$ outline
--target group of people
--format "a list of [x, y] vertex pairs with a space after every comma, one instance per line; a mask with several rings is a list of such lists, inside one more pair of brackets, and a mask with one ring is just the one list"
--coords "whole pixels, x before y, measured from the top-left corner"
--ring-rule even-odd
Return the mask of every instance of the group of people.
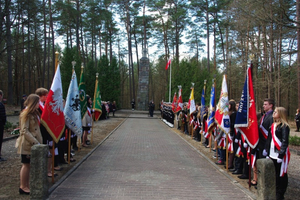
[[[289, 141], [290, 127], [287, 120], [288, 116], [286, 108], [280, 107], [275, 107], [275, 102], [271, 99], [264, 99], [263, 108], [263, 113], [257, 113], [258, 122], [259, 138], [258, 144], [254, 149], [250, 149], [249, 145], [242, 134], [234, 127], [238, 106], [234, 100], [229, 101], [230, 132], [228, 135], [228, 161], [226, 159], [226, 142], [227, 138], [225, 133], [215, 125], [208, 132], [207, 125], [207, 116], [208, 118], [207, 108], [201, 109], [200, 104], [196, 104], [196, 111], [190, 114], [187, 103], [184, 103], [182, 110], [177, 113], [178, 128], [184, 133], [192, 137], [197, 141], [201, 142], [201, 134], [203, 134], [204, 140], [202, 144], [208, 148], [214, 147], [213, 150], [218, 152], [214, 154], [216, 159], [218, 157], [217, 165], [224, 165], [228, 162], [228, 168], [232, 174], [237, 175], [241, 179], [249, 179], [249, 171], [252, 166], [249, 162], [250, 155], [255, 155], [257, 159], [267, 158], [272, 160], [274, 164], [276, 175], [276, 199], [284, 199], [284, 195], [286, 191], [288, 183], [287, 167], [288, 165], [290, 152], [288, 147]], [[250, 185], [257, 186], [258, 174], [256, 165], [256, 161], [253, 167], [253, 175]], [[296, 113], [295, 121], [300, 120], [300, 114], [298, 109], [297, 111], [299, 118], [298, 120]], [[211, 139], [213, 139], [214, 144], [210, 144]], [[299, 130], [298, 125], [296, 130]]]
[[[28, 96], [24, 102], [24, 108], [20, 114], [20, 135], [16, 143], [17, 151], [21, 156], [21, 160], [22, 166], [20, 172], [20, 181], [19, 194], [30, 194], [29, 181], [31, 147], [37, 144], [45, 144], [49, 146], [48, 159], [48, 177], [58, 176], [56, 173], [52, 174], [52, 171], [61, 171], [62, 169], [61, 164], [68, 164], [65, 158], [65, 154], [67, 154], [67, 158], [71, 163], [76, 161], [73, 157], [71, 152], [77, 150], [78, 150], [77, 141], [77, 135], [75, 134], [66, 127], [58, 143], [55, 143], [45, 127], [40, 122], [44, 107], [45, 102], [48, 94], [48, 90], [44, 88], [38, 88], [35, 93]], [[90, 144], [88, 138], [91, 128], [93, 119], [92, 116], [93, 111], [92, 106], [92, 100], [90, 96], [86, 94], [87, 106], [87, 114], [85, 114], [82, 120], [82, 128], [83, 132], [81, 140], [82, 142], [81, 146], [86, 147]], [[72, 147], [72, 150], [68, 147], [69, 139]], [[52, 163], [52, 154], [54, 154], [54, 163]], [[53, 170], [52, 170], [52, 166], [54, 166]]]

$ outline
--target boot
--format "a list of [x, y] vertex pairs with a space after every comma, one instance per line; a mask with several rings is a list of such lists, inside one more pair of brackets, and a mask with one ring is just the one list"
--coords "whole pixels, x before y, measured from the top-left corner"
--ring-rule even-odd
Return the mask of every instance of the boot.
[[235, 167], [233, 166], [234, 156], [235, 156], [234, 153], [229, 153], [229, 160], [228, 165], [228, 169], [232, 169]]

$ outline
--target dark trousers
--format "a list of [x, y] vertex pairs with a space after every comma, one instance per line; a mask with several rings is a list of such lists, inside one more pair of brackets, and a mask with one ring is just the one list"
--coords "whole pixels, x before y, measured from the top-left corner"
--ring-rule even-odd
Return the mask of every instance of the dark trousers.
[[284, 195], [286, 191], [288, 184], [288, 175], [286, 174], [282, 177], [280, 177], [280, 172], [281, 164], [283, 163], [277, 163], [277, 161], [276, 159], [272, 159], [273, 162], [275, 167], [276, 179], [276, 198], [277, 200], [281, 200], [284, 199]]
[[4, 125], [2, 124], [0, 124], [0, 155], [1, 157], [1, 152], [3, 140], [4, 130]]
[[300, 121], [296, 121], [297, 131], [299, 131], [300, 127]]

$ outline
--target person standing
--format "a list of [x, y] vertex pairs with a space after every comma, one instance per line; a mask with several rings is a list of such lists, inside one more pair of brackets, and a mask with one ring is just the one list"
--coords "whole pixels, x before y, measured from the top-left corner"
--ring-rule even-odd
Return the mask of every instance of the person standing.
[[92, 108], [91, 110], [92, 104], [92, 100], [90, 96], [88, 95], [86, 95], [87, 105], [87, 111], [82, 120], [83, 135], [82, 138], [82, 145], [83, 147], [87, 147], [87, 145], [88, 133], [89, 133], [92, 126]]
[[20, 115], [20, 135], [17, 141], [18, 154], [22, 155], [21, 156], [21, 160], [22, 166], [20, 172], [20, 181], [19, 194], [25, 194], [29, 195], [30, 193], [29, 182], [30, 166], [31, 146], [42, 143], [43, 141], [39, 126], [40, 122], [40, 118], [41, 118], [39, 110], [38, 112], [39, 104], [39, 100], [40, 100], [39, 96], [35, 94], [30, 94], [25, 102], [26, 107]]
[[115, 115], [116, 107], [116, 103], [117, 102], [113, 101], [112, 106], [113, 118]]
[[135, 108], [135, 102], [133, 98], [131, 102], [132, 110], [136, 109]]
[[296, 112], [295, 116], [296, 128], [297, 126], [296, 132], [299, 132], [300, 124], [300, 109], [297, 109]]
[[288, 145], [289, 145], [289, 138], [290, 130], [287, 118], [288, 114], [287, 115], [287, 110], [283, 107], [277, 107], [273, 113], [273, 118], [274, 122], [271, 127], [271, 137], [268, 137], [266, 144], [266, 150], [264, 150], [265, 155], [269, 155], [273, 162], [275, 167], [276, 179], [276, 200], [280, 200], [284, 199], [284, 195], [286, 191], [288, 184], [288, 180], [287, 169], [290, 157], [290, 153]]
[[25, 108], [24, 103], [26, 101], [27, 95], [25, 94], [23, 94], [21, 101], [21, 111]]
[[5, 161], [7, 160], [3, 158], [1, 152], [3, 139], [4, 131], [4, 127], [6, 123], [6, 113], [4, 104], [2, 102], [3, 96], [3, 92], [4, 91], [0, 90], [0, 163], [1, 161]]
[[[263, 153], [263, 152], [266, 148], [266, 142], [271, 136], [271, 126], [273, 123], [273, 112], [275, 105], [275, 103], [273, 99], [264, 99], [263, 110], [264, 110], [264, 114], [261, 118], [258, 125], [259, 133], [259, 141], [257, 146], [254, 150], [256, 154], [256, 158], [258, 159], [262, 158], [266, 158], [267, 154]], [[252, 185], [256, 185], [257, 183], [257, 169], [256, 162], [253, 168], [253, 179], [251, 182]]]

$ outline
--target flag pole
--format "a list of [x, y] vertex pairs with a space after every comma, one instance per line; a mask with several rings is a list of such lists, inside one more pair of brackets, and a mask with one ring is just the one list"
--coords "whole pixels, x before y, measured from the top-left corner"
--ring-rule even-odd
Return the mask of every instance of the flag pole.
[[[250, 190], [251, 187], [251, 170], [252, 166], [251, 155], [252, 149], [250, 145], [249, 146], [250, 150], [249, 163], [249, 173], [248, 186]], [[250, 54], [252, 55], [249, 55], [250, 61], [250, 66], [252, 66], [253, 62], [252, 64], [252, 61], [254, 58], [255, 57], [254, 54]], [[251, 72], [249, 73], [252, 73], [252, 67], [251, 68]], [[255, 171], [254, 173], [256, 173]]]
[[[52, 179], [52, 183], [54, 183], [54, 164], [55, 150], [54, 145], [55, 147], [55, 142], [53, 139], [52, 144], [52, 159], [51, 157], [52, 161], [52, 168], [51, 166], [52, 170], [51, 168]], [[58, 65], [59, 61], [58, 60], [59, 52], [56, 51], [55, 54], [55, 72], [56, 72]]]
[[[228, 156], [228, 140], [229, 138], [228, 133], [224, 133], [226, 134], [226, 169], [228, 172], [228, 161], [229, 163]], [[224, 76], [225, 80], [226, 83], [227, 76], [226, 73]]]
[[172, 67], [171, 69], [172, 63], [170, 63], [170, 76], [169, 89], [169, 102], [171, 102], [171, 71]]
[[[204, 136], [203, 135], [203, 139], [202, 141], [202, 137], [204, 130], [203, 131], [205, 124], [203, 124], [204, 120], [202, 118], [202, 122], [201, 120], [202, 126], [201, 132], [202, 130], [201, 134], [201, 138], [200, 138], [202, 142], [204, 140]], [[206, 84], [206, 80], [204, 80], [204, 96], [205, 94]], [[205, 105], [200, 105], [203, 106], [205, 107]], [[199, 116], [201, 117], [201, 115]], [[203, 118], [205, 117], [202, 117]]]

